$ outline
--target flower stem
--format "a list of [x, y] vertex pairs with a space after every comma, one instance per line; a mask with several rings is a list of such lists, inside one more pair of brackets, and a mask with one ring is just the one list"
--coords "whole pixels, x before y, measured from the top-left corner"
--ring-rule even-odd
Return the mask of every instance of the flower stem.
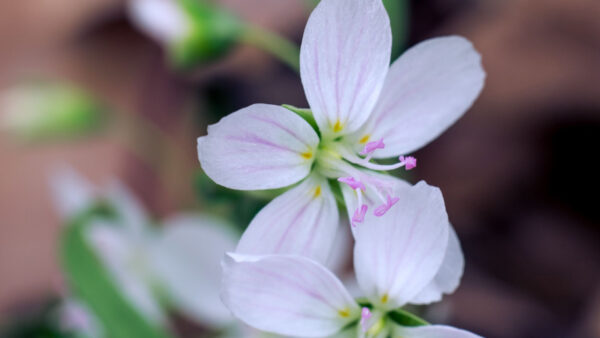
[[287, 39], [277, 34], [257, 26], [249, 25], [245, 27], [245, 29], [241, 36], [241, 41], [259, 48], [271, 54], [286, 64], [295, 71], [299, 73], [299, 47], [295, 44]]

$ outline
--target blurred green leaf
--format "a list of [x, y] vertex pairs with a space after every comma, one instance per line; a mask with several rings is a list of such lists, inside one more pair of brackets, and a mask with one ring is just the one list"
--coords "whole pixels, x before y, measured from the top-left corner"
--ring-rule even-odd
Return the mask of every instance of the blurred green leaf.
[[129, 338], [133, 337], [156, 338], [171, 337], [166, 329], [158, 324], [149, 322], [130, 305], [123, 297], [107, 271], [86, 240], [84, 234], [91, 218], [107, 212], [96, 209], [79, 216], [72, 224], [64, 228], [60, 245], [60, 256], [63, 269], [71, 290], [78, 298], [86, 303], [100, 322], [108, 337], [115, 338]]
[[383, 3], [387, 11], [390, 18], [393, 39], [392, 44], [392, 62], [400, 55], [406, 44], [408, 38], [409, 20], [409, 0], [383, 0]]

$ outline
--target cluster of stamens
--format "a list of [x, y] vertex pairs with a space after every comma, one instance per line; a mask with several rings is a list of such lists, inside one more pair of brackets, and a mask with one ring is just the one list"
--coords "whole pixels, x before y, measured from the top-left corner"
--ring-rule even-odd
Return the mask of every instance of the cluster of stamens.
[[[378, 217], [382, 216], [395, 204], [399, 201], [399, 197], [391, 196], [391, 184], [365, 174], [357, 173], [358, 177], [350, 176], [338, 178], [338, 181], [346, 184], [356, 192], [358, 200], [357, 208], [356, 208], [351, 221], [352, 226], [356, 227], [358, 223], [363, 223], [368, 208], [367, 204], [363, 203], [363, 194], [366, 190], [366, 184], [373, 189], [375, 193], [383, 203], [374, 210], [374, 215]], [[382, 138], [380, 140], [369, 142], [365, 145], [363, 150], [359, 154], [365, 157], [356, 163], [370, 169], [379, 170], [391, 170], [403, 167], [408, 171], [416, 167], [416, 159], [411, 156], [399, 156], [399, 163], [388, 165], [382, 165], [370, 162], [374, 152], [378, 149], [383, 149], [385, 145]]]

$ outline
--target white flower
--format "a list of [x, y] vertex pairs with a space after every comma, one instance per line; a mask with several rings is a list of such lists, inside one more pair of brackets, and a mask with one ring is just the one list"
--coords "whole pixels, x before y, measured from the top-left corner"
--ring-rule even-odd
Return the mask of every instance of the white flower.
[[87, 230], [87, 239], [111, 275], [124, 297], [148, 320], [166, 324], [166, 315], [158, 296], [167, 296], [169, 304], [188, 317], [210, 328], [221, 329], [233, 323], [233, 319], [218, 297], [221, 275], [220, 262], [225, 252], [233, 250], [238, 237], [229, 225], [218, 219], [199, 214], [178, 214], [163, 221], [161, 228], [151, 228], [149, 219], [141, 205], [126, 188], [115, 182], [102, 189], [97, 188], [71, 170], [63, 169], [52, 177], [51, 184], [58, 210], [66, 221], [87, 210], [96, 203], [103, 200], [116, 209], [118, 220], [110, 220], [102, 218], [93, 218]]
[[129, 16], [135, 25], [141, 30], [157, 41], [164, 44], [168, 45], [177, 43], [183, 40], [190, 33], [192, 25], [187, 16], [179, 4], [177, 0], [129, 0], [127, 9]]
[[235, 316], [249, 325], [258, 329], [283, 335], [309, 337], [322, 337], [338, 334], [342, 330], [350, 336], [387, 337], [419, 337], [470, 338], [478, 336], [469, 332], [442, 325], [432, 325], [413, 327], [403, 327], [389, 317], [389, 312], [409, 303], [420, 304], [428, 302], [441, 296], [440, 290], [453, 283], [454, 276], [462, 274], [462, 263], [454, 260], [461, 248], [449, 225], [441, 193], [438, 189], [421, 182], [414, 186], [405, 184], [398, 187], [403, 197], [384, 219], [370, 214], [366, 216], [366, 224], [355, 229], [354, 266], [358, 283], [370, 306], [360, 305], [353, 299], [337, 277], [321, 264], [309, 258], [298, 255], [248, 255], [229, 253], [223, 263], [224, 272], [222, 300]]
[[97, 319], [85, 304], [72, 298], [66, 298], [62, 303], [58, 309], [58, 320], [61, 330], [70, 333], [75, 333], [77, 337], [86, 338], [99, 338], [104, 336], [104, 332], [99, 324]]
[[[219, 184], [232, 189], [249, 190], [279, 188], [302, 182], [274, 200], [256, 216], [241, 239], [236, 252], [244, 254], [301, 254], [322, 262], [327, 259], [337, 224], [338, 214], [334, 196], [327, 179], [339, 180], [354, 191], [344, 194], [352, 224], [356, 227], [368, 214], [383, 215], [402, 197], [393, 193], [395, 180], [363, 169], [382, 171], [403, 167], [410, 169], [416, 166], [416, 159], [404, 155], [426, 145], [456, 121], [472, 104], [482, 89], [485, 74], [481, 66], [480, 57], [468, 40], [456, 36], [430, 39], [411, 48], [390, 67], [391, 33], [389, 18], [380, 0], [322, 0], [310, 16], [303, 37], [300, 59], [302, 81], [312, 114], [305, 118], [278, 105], [256, 104], [237, 111], [208, 128], [208, 135], [198, 139], [198, 154], [201, 165], [207, 175]], [[371, 159], [398, 157], [400, 162], [390, 165], [374, 164]], [[314, 118], [318, 132], [308, 121]]]

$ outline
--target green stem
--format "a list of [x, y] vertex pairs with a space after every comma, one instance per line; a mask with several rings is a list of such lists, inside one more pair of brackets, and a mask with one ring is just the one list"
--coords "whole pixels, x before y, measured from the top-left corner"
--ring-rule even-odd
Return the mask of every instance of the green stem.
[[299, 72], [299, 48], [296, 44], [281, 36], [257, 26], [250, 25], [246, 26], [241, 36], [241, 41], [261, 49], [271, 54], [297, 72]]

